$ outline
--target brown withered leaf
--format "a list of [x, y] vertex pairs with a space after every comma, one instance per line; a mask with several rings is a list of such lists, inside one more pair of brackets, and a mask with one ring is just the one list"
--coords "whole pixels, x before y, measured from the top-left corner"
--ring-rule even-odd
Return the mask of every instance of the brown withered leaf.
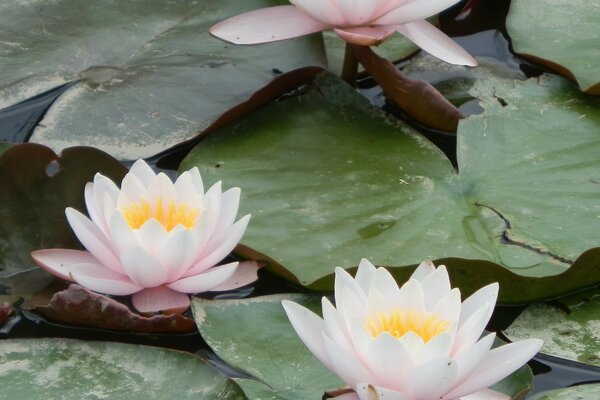
[[3, 326], [6, 321], [15, 313], [15, 309], [13, 308], [11, 304], [7, 303], [2, 303], [4, 304], [0, 304], [0, 327]]
[[28, 301], [23, 307], [27, 310], [38, 313], [52, 320], [65, 323], [119, 331], [150, 333], [182, 333], [193, 332], [196, 328], [194, 320], [180, 314], [173, 314], [167, 315], [159, 314], [148, 317], [132, 312], [127, 306], [113, 299], [101, 294], [95, 293], [77, 284], [70, 284], [66, 290], [56, 291], [56, 286], [51, 287], [39, 293]]
[[427, 81], [409, 79], [388, 60], [377, 55], [367, 46], [360, 46], [352, 45], [356, 58], [382, 88], [388, 98], [399, 106], [409, 115], [421, 124], [434, 129], [447, 132], [456, 132], [459, 119], [465, 118], [463, 114]]

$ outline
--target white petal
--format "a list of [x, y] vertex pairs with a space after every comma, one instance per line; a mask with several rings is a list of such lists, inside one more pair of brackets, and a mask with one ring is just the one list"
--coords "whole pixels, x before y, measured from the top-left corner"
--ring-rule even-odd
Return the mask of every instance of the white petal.
[[287, 300], [283, 300], [282, 305], [294, 329], [302, 341], [316, 358], [327, 367], [331, 369], [331, 365], [327, 356], [322, 336], [324, 329], [324, 321], [314, 313], [306, 308], [296, 303]]
[[405, 24], [412, 21], [421, 20], [437, 14], [442, 11], [459, 2], [461, 0], [429, 0], [425, 1], [419, 0], [413, 0], [401, 5], [374, 21], [374, 24], [380, 24], [384, 25], [393, 24]]
[[413, 279], [409, 279], [400, 289], [397, 297], [389, 300], [393, 301], [393, 306], [400, 310], [412, 310], [415, 312], [426, 312], [425, 308], [423, 288], [419, 282]]
[[462, 383], [447, 394], [448, 398], [454, 398], [463, 396], [480, 390], [486, 388], [503, 379], [519, 368], [532, 358], [539, 350], [544, 342], [538, 339], [529, 339], [518, 342], [512, 343], [490, 350], [484, 359], [466, 379]]
[[372, 382], [376, 381], [376, 377], [356, 358], [356, 354], [344, 352], [342, 348], [325, 335], [323, 335], [324, 344], [330, 364], [329, 368], [345, 382], [349, 386], [354, 387], [360, 382]]
[[377, 378], [377, 381], [371, 383], [390, 388], [395, 388], [400, 380], [401, 381], [405, 374], [414, 367], [414, 362], [410, 354], [402, 343], [392, 336], [384, 333], [380, 335], [372, 341], [367, 351], [367, 362], [369, 368]]
[[328, 337], [330, 337], [333, 341], [337, 343], [346, 351], [353, 351], [353, 347], [350, 341], [350, 337], [345, 325], [341, 317], [329, 300], [325, 296], [322, 299], [322, 309], [324, 325], [324, 330]]
[[366, 383], [360, 383], [356, 385], [356, 390], [357, 394], [361, 400], [410, 400], [404, 393], [376, 386]]
[[[401, 293], [395, 280], [388, 270], [384, 268], [378, 268], [375, 273], [372, 280], [369, 288], [368, 297], [371, 297], [371, 291], [375, 290], [380, 293], [382, 297], [388, 304], [395, 305], [394, 299], [400, 299]], [[388, 312], [392, 310], [387, 310], [384, 312]], [[384, 311], [383, 308], [379, 310]]]
[[232, 188], [222, 193], [221, 209], [219, 218], [215, 227], [214, 236], [218, 236], [227, 230], [234, 222], [238, 211], [241, 192], [239, 188]]
[[128, 277], [116, 273], [98, 263], [83, 263], [72, 266], [70, 275], [72, 280], [83, 286], [97, 292], [112, 295], [128, 295], [137, 292], [143, 288], [133, 282]]
[[[422, 279], [421, 282], [425, 298], [425, 307], [430, 311], [435, 307], [442, 297], [446, 296], [450, 292], [451, 288], [448, 273], [445, 266], [441, 265], [434, 271]], [[460, 291], [459, 293], [459, 304], [460, 302]]]
[[337, 5], [337, 1], [331, 0], [290, 0], [290, 2], [299, 9], [307, 14], [315, 20], [330, 26], [340, 26], [345, 24], [345, 21], [341, 14], [338, 6]]
[[356, 293], [350, 288], [346, 286], [342, 286], [339, 291], [336, 290], [336, 308], [341, 318], [345, 325], [347, 331], [352, 335], [353, 321], [358, 318], [365, 318], [365, 305], [358, 297]]
[[439, 399], [454, 383], [457, 370], [456, 362], [451, 358], [445, 357], [441, 357], [432, 360], [412, 369], [407, 374], [402, 381], [402, 386], [403, 390], [410, 399], [419, 400]]
[[[111, 199], [113, 204], [116, 204], [119, 194], [119, 189], [112, 180], [98, 173], [94, 177], [94, 181], [92, 185], [92, 190], [88, 193], [87, 184], [86, 187], [86, 205], [91, 218], [97, 225], [102, 226], [102, 229], [106, 231], [108, 220], [110, 219], [110, 215], [103, 214], [105, 199], [107, 196]], [[91, 209], [95, 208], [96, 216], [93, 218]]]
[[179, 292], [186, 293], [200, 293], [212, 290], [225, 282], [233, 276], [239, 264], [238, 262], [234, 262], [211, 268], [202, 273], [187, 277], [166, 285], [168, 287]]
[[138, 285], [146, 288], [155, 287], [164, 284], [168, 279], [168, 275], [167, 271], [160, 263], [157, 259], [139, 246], [129, 248], [122, 252], [120, 256], [121, 262], [125, 271], [132, 281]]
[[369, 24], [374, 17], [376, 11], [379, 6], [379, 2], [372, 0], [364, 1], [366, 0], [338, 0], [339, 13], [343, 16], [345, 26], [360, 26]]
[[187, 294], [180, 293], [163, 286], [144, 289], [132, 295], [132, 301], [133, 305], [139, 312], [146, 313], [164, 311], [181, 312], [185, 311], [189, 306], [190, 302]]
[[175, 200], [177, 204], [186, 203], [191, 205], [192, 200], [196, 198], [197, 192], [191, 175], [187, 170], [178, 177], [174, 184], [174, 188], [176, 193]]
[[151, 253], [157, 248], [167, 241], [170, 235], [177, 227], [174, 228], [172, 232], [167, 232], [162, 224], [156, 218], [149, 218], [136, 232], [139, 245], [147, 251]]
[[396, 26], [396, 30], [414, 43], [422, 49], [434, 56], [446, 62], [453, 64], [471, 66], [476, 66], [477, 62], [472, 56], [441, 31], [426, 21], [422, 20]]
[[471, 374], [474, 370], [484, 358], [493, 344], [496, 336], [495, 333], [490, 333], [481, 339], [474, 345], [458, 357], [453, 357], [456, 359], [458, 368], [456, 379], [456, 386], [458, 386], [467, 376]]
[[387, 39], [396, 32], [397, 25], [380, 25], [376, 26], [361, 26], [346, 28], [335, 28], [334, 31], [338, 37], [347, 42], [361, 46], [377, 46]]
[[426, 260], [421, 263], [415, 270], [409, 279], [413, 279], [418, 281], [421, 282], [428, 276], [433, 273], [436, 269], [434, 264], [433, 264], [431, 260]]
[[453, 348], [451, 352], [452, 356], [459, 356], [464, 352], [468, 351], [479, 339], [487, 323], [487, 316], [489, 312], [490, 304], [483, 304], [479, 310], [472, 314], [468, 320], [461, 326], [459, 328], [457, 332]]
[[113, 252], [112, 246], [102, 231], [91, 221], [77, 210], [69, 207], [65, 211], [68, 222], [79, 240], [83, 245], [98, 261], [114, 271], [118, 273], [124, 273], [123, 268]]
[[201, 255], [201, 259], [190, 268], [185, 274], [185, 276], [189, 276], [197, 274], [215, 265], [232, 252], [241, 239], [245, 231], [251, 215], [246, 215], [239, 220], [220, 236], [213, 239], [211, 239], [220, 243], [214, 250], [207, 254], [205, 253]]
[[113, 214], [110, 224], [110, 240], [114, 247], [117, 254], [119, 254], [129, 247], [136, 246], [138, 245], [137, 237], [119, 212]]
[[197, 195], [204, 195], [204, 188], [202, 179], [199, 171], [197, 167], [194, 167], [188, 171], [192, 179], [196, 192]]
[[146, 191], [146, 187], [140, 179], [136, 176], [130, 173], [124, 177], [124, 178], [121, 184], [121, 189], [117, 203], [117, 206], [122, 209], [122, 208], [126, 207], [132, 203], [139, 203]]
[[356, 393], [352, 391], [352, 392], [342, 394], [338, 396], [333, 397], [332, 399], [335, 400], [360, 400], [360, 399]]
[[417, 364], [419, 365], [423, 363], [428, 362], [436, 358], [444, 357], [448, 357], [452, 346], [452, 341], [453, 337], [449, 334], [443, 333], [434, 337], [424, 344], [420, 350], [417, 354], [415, 358]]
[[143, 196], [145, 200], [151, 203], [154, 203], [156, 199], [162, 198], [165, 203], [172, 200], [174, 201], [176, 197], [175, 189], [172, 181], [163, 173], [159, 173], [151, 182]]
[[311, 17], [301, 10], [291, 5], [286, 5], [282, 6], [270, 7], [241, 14], [228, 19], [215, 25], [209, 29], [210, 33], [219, 38], [237, 44], [252, 44], [263, 43], [286, 39], [305, 35], [327, 29], [328, 25]]
[[[433, 309], [428, 310], [440, 318], [447, 321], [451, 324], [457, 326], [461, 311], [461, 303], [460, 292], [458, 288], [455, 288], [445, 293], [443, 297], [441, 297]], [[427, 290], [425, 286], [423, 290]]]
[[208, 219], [208, 235], [213, 236], [216, 227], [217, 227], [221, 213], [222, 203], [222, 199], [221, 180], [209, 188], [204, 197], [204, 203], [205, 209], [203, 215], [200, 217]]
[[36, 264], [48, 272], [64, 280], [71, 281], [71, 278], [69, 274], [72, 269], [73, 265], [85, 263], [98, 263], [97, 259], [89, 252], [85, 251], [66, 249], [44, 249], [31, 252], [31, 255]]
[[161, 264], [166, 270], [168, 274], [167, 280], [171, 282], [181, 278], [191, 265], [194, 260], [196, 239], [193, 233], [186, 229], [182, 228], [181, 229], [173, 230], [166, 241], [159, 246], [156, 250], [156, 255]]
[[262, 267], [255, 261], [243, 261], [238, 263], [239, 264], [233, 275], [225, 281], [217, 286], [211, 289], [211, 291], [227, 291], [235, 289], [249, 284], [255, 282], [258, 278], [257, 271]]
[[349, 275], [347, 271], [339, 267], [335, 267], [335, 276], [334, 291], [336, 307], [340, 312], [344, 313], [341, 309], [343, 301], [341, 297], [343, 290], [342, 288], [346, 287], [354, 293], [358, 301], [362, 303], [366, 303], [366, 298], [367, 292], [363, 291], [362, 287], [358, 283], [358, 282]]
[[138, 159], [131, 167], [129, 173], [135, 176], [142, 182], [145, 187], [148, 187], [156, 175], [149, 165], [142, 159]]
[[355, 276], [355, 280], [361, 288], [365, 294], [368, 293], [370, 284], [373, 276], [377, 268], [367, 260], [363, 258], [360, 262]]
[[499, 287], [499, 283], [492, 283], [478, 290], [463, 302], [461, 308], [461, 313], [459, 321], [459, 325], [461, 325], [475, 312], [482, 306], [485, 304], [490, 304], [491, 306], [488, 310], [488, 314], [485, 323], [486, 325], [492, 314], [497, 300]]

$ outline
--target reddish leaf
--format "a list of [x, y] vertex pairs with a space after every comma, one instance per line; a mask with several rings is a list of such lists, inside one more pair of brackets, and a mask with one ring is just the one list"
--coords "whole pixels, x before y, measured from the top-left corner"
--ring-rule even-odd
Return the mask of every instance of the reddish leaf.
[[25, 306], [28, 310], [39, 313], [48, 318], [57, 321], [75, 325], [80, 325], [120, 331], [152, 333], [180, 333], [191, 332], [196, 329], [194, 320], [179, 314], [162, 315], [162, 314], [147, 317], [134, 313], [125, 305], [104, 295], [95, 293], [77, 284], [70, 284], [68, 289], [57, 292], [51, 288], [40, 293], [30, 300]]
[[4, 304], [0, 304], [0, 327], [4, 325], [4, 324], [15, 312], [14, 308], [8, 303], [2, 303]]

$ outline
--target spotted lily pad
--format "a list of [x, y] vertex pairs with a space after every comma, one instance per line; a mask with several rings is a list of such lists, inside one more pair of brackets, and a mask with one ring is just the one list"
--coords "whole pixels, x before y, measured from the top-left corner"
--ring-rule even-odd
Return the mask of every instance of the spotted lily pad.
[[[296, 302], [320, 314], [320, 296], [313, 295], [285, 294], [238, 300], [221, 300], [209, 301], [196, 298], [192, 302], [193, 313], [202, 336], [217, 355], [230, 364], [255, 377], [256, 380], [240, 379], [236, 380], [250, 399], [263, 400], [285, 400], [320, 399], [325, 391], [339, 388], [343, 383], [317, 360], [300, 340], [290, 324], [281, 304], [281, 300], [286, 299]], [[515, 399], [520, 399], [531, 386], [533, 376], [529, 368], [524, 366], [492, 388], [508, 395]], [[231, 327], [244, 327], [240, 330]]]
[[[389, 120], [336, 78], [324, 74], [307, 93], [269, 106], [200, 143], [182, 163], [182, 170], [198, 165], [207, 181], [223, 180], [228, 185], [242, 187], [242, 209], [254, 215], [238, 250], [251, 258], [269, 260], [272, 272], [319, 291], [331, 289], [334, 266], [353, 267], [364, 257], [377, 265], [410, 267], [428, 258], [448, 265], [454, 283], [468, 294], [487, 282], [500, 281], [502, 302], [519, 302], [545, 298], [599, 282], [600, 181], [600, 100], [581, 94], [569, 81], [553, 75], [523, 82], [488, 78], [477, 82], [470, 94], [480, 100], [485, 113], [465, 119], [458, 128], [458, 174], [440, 151], [411, 128]], [[391, 268], [399, 279], [406, 279], [413, 268]]]
[[[219, 21], [243, 11], [281, 3], [277, 0], [218, 1], [214, 0], [172, 0], [164, 1], [144, 0], [132, 2], [113, 0], [94, 2], [38, 0], [4, 3], [0, 5], [0, 36], [7, 39], [0, 42], [0, 107], [6, 107], [67, 82], [79, 81], [59, 97], [34, 132], [31, 141], [47, 144], [57, 151], [69, 146], [85, 144], [102, 149], [121, 159], [146, 157], [193, 137], [211, 125], [224, 113], [244, 102], [279, 75], [305, 67], [325, 65], [323, 45], [319, 35], [253, 47], [233, 46], [209, 35], [208, 28]], [[293, 75], [285, 82], [278, 81], [275, 92], [253, 97], [243, 110], [258, 106], [297, 83], [298, 76]]]
[[594, 384], [585, 384], [567, 388], [543, 392], [534, 396], [529, 400], [597, 400], [600, 396], [600, 384], [596, 383]]
[[67, 149], [59, 156], [45, 146], [27, 143], [13, 146], [0, 155], [0, 236], [0, 288], [3, 292], [18, 295], [34, 293], [48, 284], [53, 278], [34, 264], [29, 252], [42, 248], [80, 248], [79, 243], [72, 232], [65, 218], [64, 209], [68, 206], [74, 207], [85, 213], [84, 198], [84, 185], [92, 180], [95, 173], [99, 172], [119, 182], [126, 173], [126, 167], [110, 156], [97, 149], [80, 147]]
[[538, 0], [512, 0], [510, 9], [506, 24], [511, 37], [514, 51], [541, 63], [557, 72], [577, 81], [581, 89], [591, 94], [600, 95], [600, 30], [597, 25], [600, 20], [600, 5], [597, 1], [581, 0], [545, 0], [542, 6]]
[[64, 400], [95, 399], [134, 399], [149, 398], [159, 400], [179, 399], [210, 400], [216, 399], [229, 400], [246, 400], [245, 396], [237, 385], [191, 354], [172, 350], [120, 343], [96, 342], [62, 339], [12, 339], [0, 341], [0, 382], [2, 386], [0, 400], [28, 399], [33, 400], [60, 399]]
[[545, 341], [541, 352], [554, 356], [600, 367], [600, 290], [599, 288], [581, 293], [547, 304], [542, 303], [530, 305], [513, 323], [504, 333], [512, 340], [519, 340], [529, 337], [536, 337]]

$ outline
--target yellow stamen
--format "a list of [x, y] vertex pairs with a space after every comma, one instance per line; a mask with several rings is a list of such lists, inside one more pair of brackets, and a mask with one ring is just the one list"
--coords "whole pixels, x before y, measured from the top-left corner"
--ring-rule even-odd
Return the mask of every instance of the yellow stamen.
[[143, 199], [139, 202], [130, 204], [123, 208], [121, 212], [125, 220], [132, 229], [139, 229], [148, 219], [155, 218], [168, 232], [176, 226], [180, 224], [189, 229], [193, 228], [200, 213], [199, 209], [191, 207], [187, 203], [177, 204], [174, 200], [169, 200], [165, 205], [162, 198], [158, 197], [153, 204]]
[[420, 312], [416, 312], [413, 310], [395, 310], [388, 314], [382, 313], [378, 313], [376, 317], [367, 319], [366, 327], [370, 334], [374, 337], [386, 332], [396, 338], [400, 338], [409, 332], [413, 332], [422, 338], [425, 343], [434, 337], [447, 330], [449, 325], [447, 321], [440, 319], [437, 315]]

